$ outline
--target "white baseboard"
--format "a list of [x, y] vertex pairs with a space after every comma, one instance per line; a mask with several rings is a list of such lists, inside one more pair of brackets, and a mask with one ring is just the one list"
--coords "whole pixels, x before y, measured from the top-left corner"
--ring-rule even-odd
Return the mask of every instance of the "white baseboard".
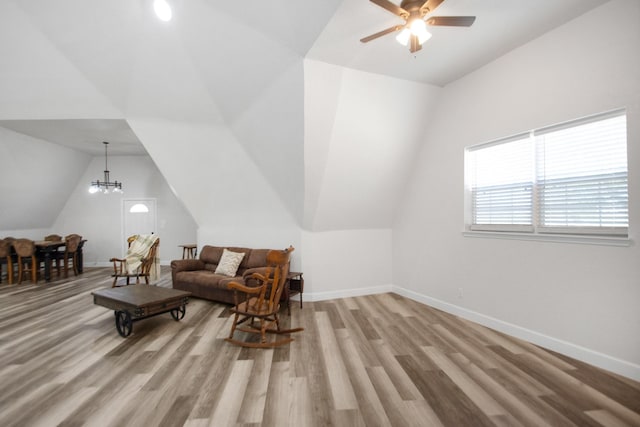
[[[83, 263], [83, 267], [113, 267], [113, 262], [108, 262], [102, 261], [100, 262], [85, 262]], [[165, 261], [161, 260], [160, 263], [161, 266], [170, 266], [171, 261]]]
[[319, 301], [342, 298], [354, 297], [358, 296], [369, 295], [392, 292], [394, 287], [390, 285], [364, 288], [346, 289], [337, 291], [306, 293], [304, 293], [304, 301]]
[[584, 362], [640, 382], [640, 365], [616, 358], [575, 344], [562, 340], [516, 325], [446, 302], [417, 293], [397, 286], [393, 286], [393, 292], [411, 299], [442, 310], [446, 312], [529, 342]]

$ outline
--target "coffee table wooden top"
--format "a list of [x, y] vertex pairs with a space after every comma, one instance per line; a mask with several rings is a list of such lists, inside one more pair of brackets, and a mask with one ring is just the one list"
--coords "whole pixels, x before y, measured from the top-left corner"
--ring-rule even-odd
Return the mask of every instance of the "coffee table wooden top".
[[182, 291], [177, 289], [160, 287], [143, 284], [138, 284], [119, 287], [102, 289], [93, 292], [94, 300], [96, 296], [102, 301], [107, 300], [121, 304], [124, 309], [126, 306], [139, 308], [180, 300], [191, 295], [191, 292]]

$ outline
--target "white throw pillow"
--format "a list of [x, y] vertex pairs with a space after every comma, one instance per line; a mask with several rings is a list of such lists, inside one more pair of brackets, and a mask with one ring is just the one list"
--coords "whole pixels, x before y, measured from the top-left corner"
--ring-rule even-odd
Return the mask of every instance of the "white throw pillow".
[[215, 274], [226, 275], [224, 276], [235, 277], [238, 268], [245, 254], [246, 253], [238, 253], [234, 252], [224, 249], [223, 254], [215, 271]]

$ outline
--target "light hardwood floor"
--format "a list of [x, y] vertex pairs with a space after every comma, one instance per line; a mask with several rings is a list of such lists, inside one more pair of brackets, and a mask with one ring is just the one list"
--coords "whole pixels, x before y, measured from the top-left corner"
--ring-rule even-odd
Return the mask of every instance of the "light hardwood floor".
[[[192, 298], [183, 321], [175, 322], [168, 313], [134, 323], [133, 334], [124, 340], [115, 330], [113, 312], [93, 304], [91, 291], [111, 285], [108, 268], [88, 268], [83, 275], [45, 284], [0, 285], [0, 426], [57, 425], [134, 426], [308, 426], [640, 426], [640, 384], [556, 354], [393, 294], [376, 295], [304, 304], [302, 311], [295, 303], [290, 318], [282, 311], [283, 323], [306, 327], [291, 344], [277, 349], [242, 349], [223, 341], [230, 329], [228, 306]], [[170, 273], [165, 266], [160, 285], [170, 286]]]

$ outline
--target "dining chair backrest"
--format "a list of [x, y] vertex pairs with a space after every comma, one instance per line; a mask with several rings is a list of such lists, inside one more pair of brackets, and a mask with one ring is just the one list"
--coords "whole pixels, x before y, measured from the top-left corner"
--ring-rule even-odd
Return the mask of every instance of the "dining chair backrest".
[[11, 249], [12, 241], [4, 239], [0, 239], [0, 259], [4, 259], [10, 256], [11, 254]]
[[55, 234], [51, 234], [44, 237], [45, 242], [46, 241], [53, 241], [57, 242], [62, 241], [62, 236], [60, 235]]
[[8, 239], [0, 239], [0, 283], [2, 278], [2, 265], [7, 264], [6, 273], [7, 281], [9, 284], [13, 283], [13, 264], [12, 253], [11, 249], [13, 241]]
[[64, 278], [68, 277], [68, 270], [70, 262], [73, 269], [75, 275], [79, 275], [79, 270], [78, 249], [82, 240], [82, 236], [75, 234], [70, 234], [65, 237], [65, 251], [63, 255]]
[[65, 237], [66, 247], [66, 252], [71, 253], [75, 253], [78, 249], [78, 248], [83, 237], [77, 234], [70, 234]]
[[39, 263], [36, 256], [36, 246], [33, 240], [21, 238], [13, 241], [13, 246], [18, 256], [18, 284], [22, 283], [25, 273], [30, 273], [32, 283], [36, 283], [39, 267]]
[[13, 241], [13, 246], [16, 252], [19, 257], [32, 257], [35, 253], [36, 247], [34, 241], [29, 239], [21, 238], [22, 239], [17, 239]]

